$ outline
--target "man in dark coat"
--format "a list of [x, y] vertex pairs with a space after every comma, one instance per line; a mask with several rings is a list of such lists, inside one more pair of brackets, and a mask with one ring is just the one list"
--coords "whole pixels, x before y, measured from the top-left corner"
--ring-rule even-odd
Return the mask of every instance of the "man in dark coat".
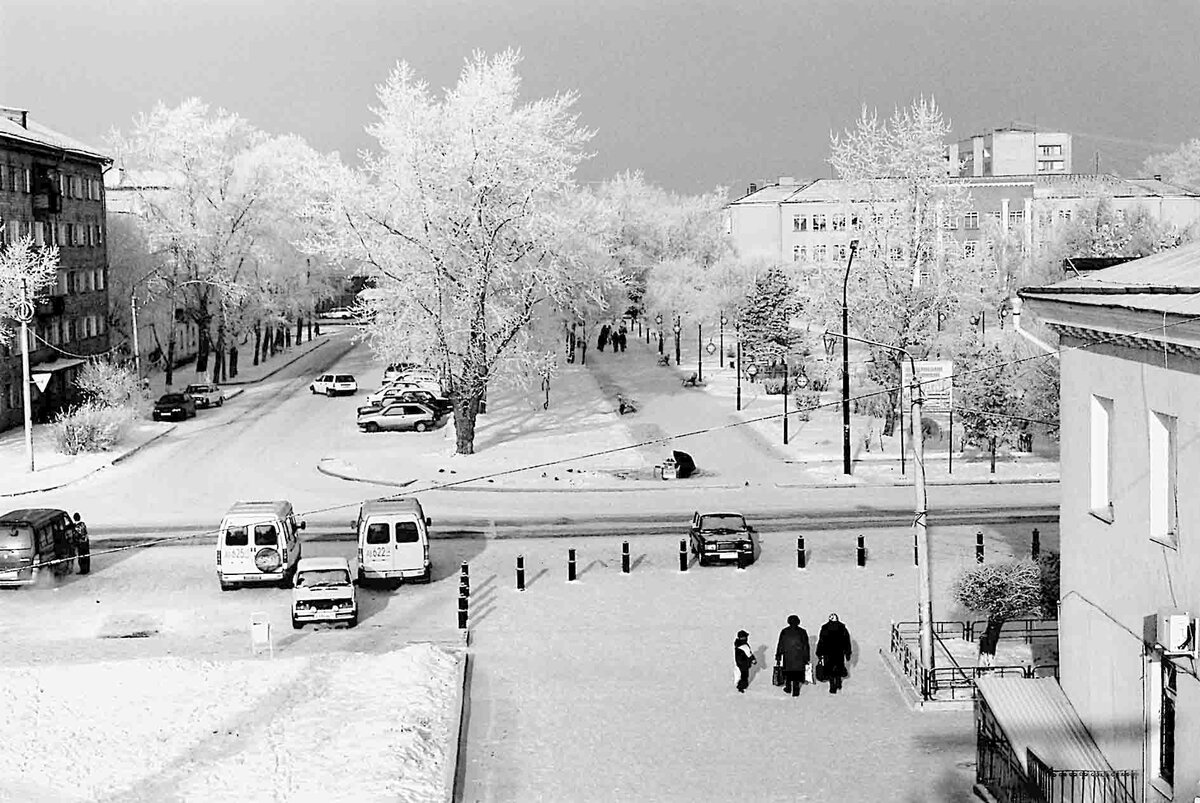
[[749, 669], [757, 661], [748, 643], [749, 632], [740, 629], [737, 634], [734, 645], [735, 664], [739, 673], [736, 687], [738, 692], [744, 693], [749, 684]]
[[851, 657], [851, 641], [847, 628], [838, 618], [837, 614], [830, 614], [829, 619], [821, 628], [816, 649], [816, 654], [823, 667], [826, 678], [828, 680], [830, 693], [836, 694], [842, 687], [843, 678], [847, 675], [846, 663]]
[[804, 681], [805, 668], [810, 661], [810, 650], [808, 633], [801, 627], [799, 617], [791, 614], [787, 620], [788, 626], [781, 631], [778, 642], [776, 654], [776, 662], [781, 664], [784, 677], [784, 692], [799, 696], [800, 688]]
[[610, 339], [611, 328], [608, 324], [604, 324], [599, 331], [597, 343], [599, 352], [603, 352]]

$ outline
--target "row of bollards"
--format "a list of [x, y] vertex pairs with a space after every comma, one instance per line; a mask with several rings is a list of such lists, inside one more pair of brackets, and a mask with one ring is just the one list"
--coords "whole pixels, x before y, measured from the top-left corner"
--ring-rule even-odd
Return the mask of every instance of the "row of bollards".
[[458, 604], [458, 628], [466, 631], [468, 622], [468, 601], [470, 592], [469, 587], [469, 568], [467, 562], [462, 562], [461, 567], [460, 582]]

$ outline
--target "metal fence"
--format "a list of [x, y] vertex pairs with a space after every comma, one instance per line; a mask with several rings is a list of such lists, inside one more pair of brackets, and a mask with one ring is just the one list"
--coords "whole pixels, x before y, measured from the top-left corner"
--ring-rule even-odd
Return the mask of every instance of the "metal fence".
[[[1031, 643], [1038, 639], [1056, 639], [1058, 632], [1058, 620], [1032, 619], [1012, 619], [1004, 622], [1001, 632], [1001, 639], [1014, 639], [1019, 638], [1026, 643]], [[987, 620], [974, 620], [964, 624], [965, 638], [970, 641], [977, 641], [987, 628]]]
[[1037, 789], [1042, 799], [1048, 803], [1142, 803], [1141, 784], [1138, 770], [1069, 770], [1055, 769], [1044, 763], [1032, 750], [1027, 748], [1027, 773], [1030, 785]]

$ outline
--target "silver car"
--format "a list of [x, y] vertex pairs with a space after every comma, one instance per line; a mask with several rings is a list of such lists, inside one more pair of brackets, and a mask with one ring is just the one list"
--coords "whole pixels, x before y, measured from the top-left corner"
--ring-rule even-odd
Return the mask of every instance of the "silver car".
[[424, 404], [411, 402], [389, 404], [375, 409], [366, 409], [359, 413], [356, 424], [363, 432], [377, 432], [385, 430], [412, 430], [423, 432], [436, 426], [440, 417], [434, 410]]
[[223, 393], [219, 386], [214, 384], [191, 384], [185, 388], [184, 393], [192, 396], [196, 401], [197, 406], [203, 408], [207, 408], [215, 406], [219, 407], [223, 405], [225, 398]]

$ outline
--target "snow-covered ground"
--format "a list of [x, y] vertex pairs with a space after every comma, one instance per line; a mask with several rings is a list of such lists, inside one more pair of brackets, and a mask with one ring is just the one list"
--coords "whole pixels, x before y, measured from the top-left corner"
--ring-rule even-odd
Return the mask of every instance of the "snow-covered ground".
[[4, 716], [0, 721], [0, 800], [23, 801], [307, 801], [443, 801], [448, 764], [456, 751], [460, 652], [433, 644], [412, 644], [384, 654], [334, 653], [324, 655], [216, 661], [163, 657], [64, 665], [9, 666], [0, 669]]

